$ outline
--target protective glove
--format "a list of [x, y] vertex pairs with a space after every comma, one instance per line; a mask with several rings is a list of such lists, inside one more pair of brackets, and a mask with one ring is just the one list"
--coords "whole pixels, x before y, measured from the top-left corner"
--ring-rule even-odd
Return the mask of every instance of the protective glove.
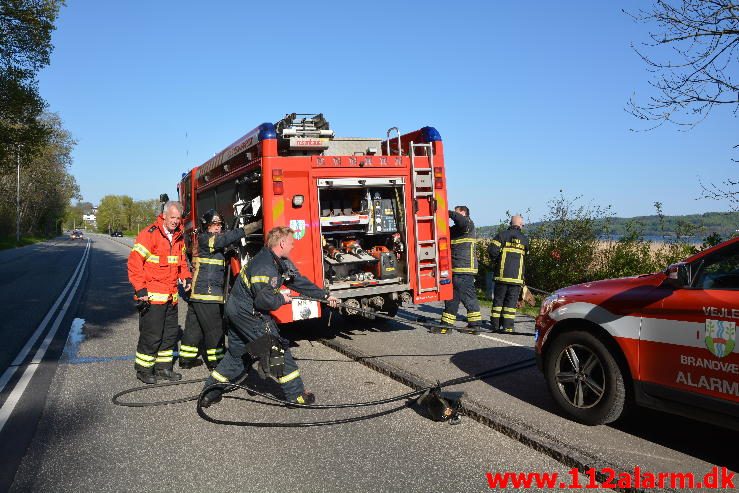
[[326, 300], [328, 304], [331, 308], [336, 308], [339, 306], [340, 300], [337, 298], [333, 296], [327, 296]]
[[146, 314], [147, 313], [149, 309], [151, 304], [148, 298], [146, 299], [138, 299], [136, 302], [136, 306], [137, 310], [142, 316]]
[[253, 234], [261, 230], [263, 226], [263, 220], [259, 219], [261, 220], [244, 225], [242, 229], [244, 230], [245, 235]]

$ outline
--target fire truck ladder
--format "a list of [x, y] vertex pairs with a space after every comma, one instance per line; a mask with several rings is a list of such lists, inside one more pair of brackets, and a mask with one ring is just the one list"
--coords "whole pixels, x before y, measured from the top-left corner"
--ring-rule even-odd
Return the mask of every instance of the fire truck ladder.
[[[413, 182], [412, 187], [414, 207], [414, 226], [417, 263], [417, 277], [419, 281], [419, 293], [439, 291], [439, 268], [437, 252], [438, 246], [436, 212], [434, 202], [433, 149], [431, 143], [418, 143], [410, 142], [410, 159]], [[430, 269], [435, 282], [434, 287], [421, 288], [421, 268]], [[418, 199], [425, 199], [431, 203], [432, 215], [428, 216], [418, 216]], [[419, 240], [419, 223], [430, 223], [432, 234], [432, 239]], [[429, 163], [429, 167], [416, 167], [416, 149], [425, 151]]]

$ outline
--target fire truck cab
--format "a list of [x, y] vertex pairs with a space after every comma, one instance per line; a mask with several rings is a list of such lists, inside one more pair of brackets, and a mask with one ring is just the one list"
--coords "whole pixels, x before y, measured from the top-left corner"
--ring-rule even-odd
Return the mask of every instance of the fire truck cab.
[[[209, 209], [216, 209], [229, 227], [240, 227], [251, 221], [263, 220], [263, 231], [248, 236], [233, 254], [227, 270], [231, 280], [264, 244], [266, 232], [277, 225], [293, 228], [296, 241], [291, 258], [302, 274], [351, 307], [342, 309], [347, 316], [373, 311], [393, 315], [402, 303], [420, 303], [450, 299], [452, 295], [446, 189], [442, 139], [434, 128], [428, 127], [403, 135], [394, 127], [387, 131], [386, 138], [337, 138], [322, 114], [300, 114], [292, 113], [274, 124], [263, 123], [200, 166], [183, 175], [177, 189], [185, 208], [183, 216], [189, 255], [196, 256], [199, 217]], [[321, 307], [316, 302], [296, 300], [272, 313], [282, 323], [321, 316]]]

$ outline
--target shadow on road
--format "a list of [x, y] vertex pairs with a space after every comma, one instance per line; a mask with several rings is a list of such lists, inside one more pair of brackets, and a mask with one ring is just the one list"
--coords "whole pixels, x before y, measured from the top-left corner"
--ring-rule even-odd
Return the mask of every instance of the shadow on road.
[[[739, 456], [733, 446], [727, 446], [739, 442], [739, 433], [733, 431], [683, 417], [642, 408], [637, 408], [631, 414], [603, 428], [614, 429], [716, 465], [725, 466], [736, 472], [739, 468]], [[550, 396], [544, 378], [536, 367], [482, 380], [487, 384], [519, 400], [567, 420]], [[453, 356], [450, 361], [460, 369], [471, 375], [487, 369], [534, 357], [531, 349], [514, 347], [492, 347], [461, 352]], [[572, 422], [570, 426], [585, 427]]]
[[739, 457], [734, 446], [727, 445], [739, 443], [739, 432], [678, 416], [649, 409], [640, 408], [630, 415], [610, 426], [621, 431], [681, 452], [714, 464], [727, 467], [733, 471], [739, 471]]

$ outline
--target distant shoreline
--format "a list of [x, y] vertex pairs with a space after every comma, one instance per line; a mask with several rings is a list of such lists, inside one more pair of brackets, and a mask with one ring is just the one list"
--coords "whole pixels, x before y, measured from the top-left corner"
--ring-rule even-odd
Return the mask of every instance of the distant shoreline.
[[[717, 233], [724, 241], [739, 233], [739, 212], [705, 212], [707, 213], [676, 216], [660, 216], [656, 215], [627, 218], [613, 217], [595, 217], [587, 218], [592, 222], [590, 226], [594, 233], [609, 232], [611, 237], [620, 237], [631, 231], [638, 231], [645, 240], [660, 242], [666, 242], [675, 241], [675, 232], [679, 231], [691, 234], [684, 238], [688, 243], [698, 245], [702, 244], [704, 238]], [[494, 225], [477, 227], [479, 237], [495, 236], [500, 226]], [[536, 221], [526, 224], [526, 230], [532, 232], [539, 228], [546, 227], [551, 221]]]
[[[644, 235], [639, 237], [642, 241], [648, 241], [657, 244], [665, 244], [678, 242], [691, 244], [692, 245], [700, 245], [704, 243], [704, 238], [695, 236], [688, 236], [679, 238], [679, 240], [674, 236], [652, 235]], [[598, 240], [603, 242], [616, 241], [620, 240], [624, 235], [610, 235], [608, 236], [603, 236], [598, 238]]]

